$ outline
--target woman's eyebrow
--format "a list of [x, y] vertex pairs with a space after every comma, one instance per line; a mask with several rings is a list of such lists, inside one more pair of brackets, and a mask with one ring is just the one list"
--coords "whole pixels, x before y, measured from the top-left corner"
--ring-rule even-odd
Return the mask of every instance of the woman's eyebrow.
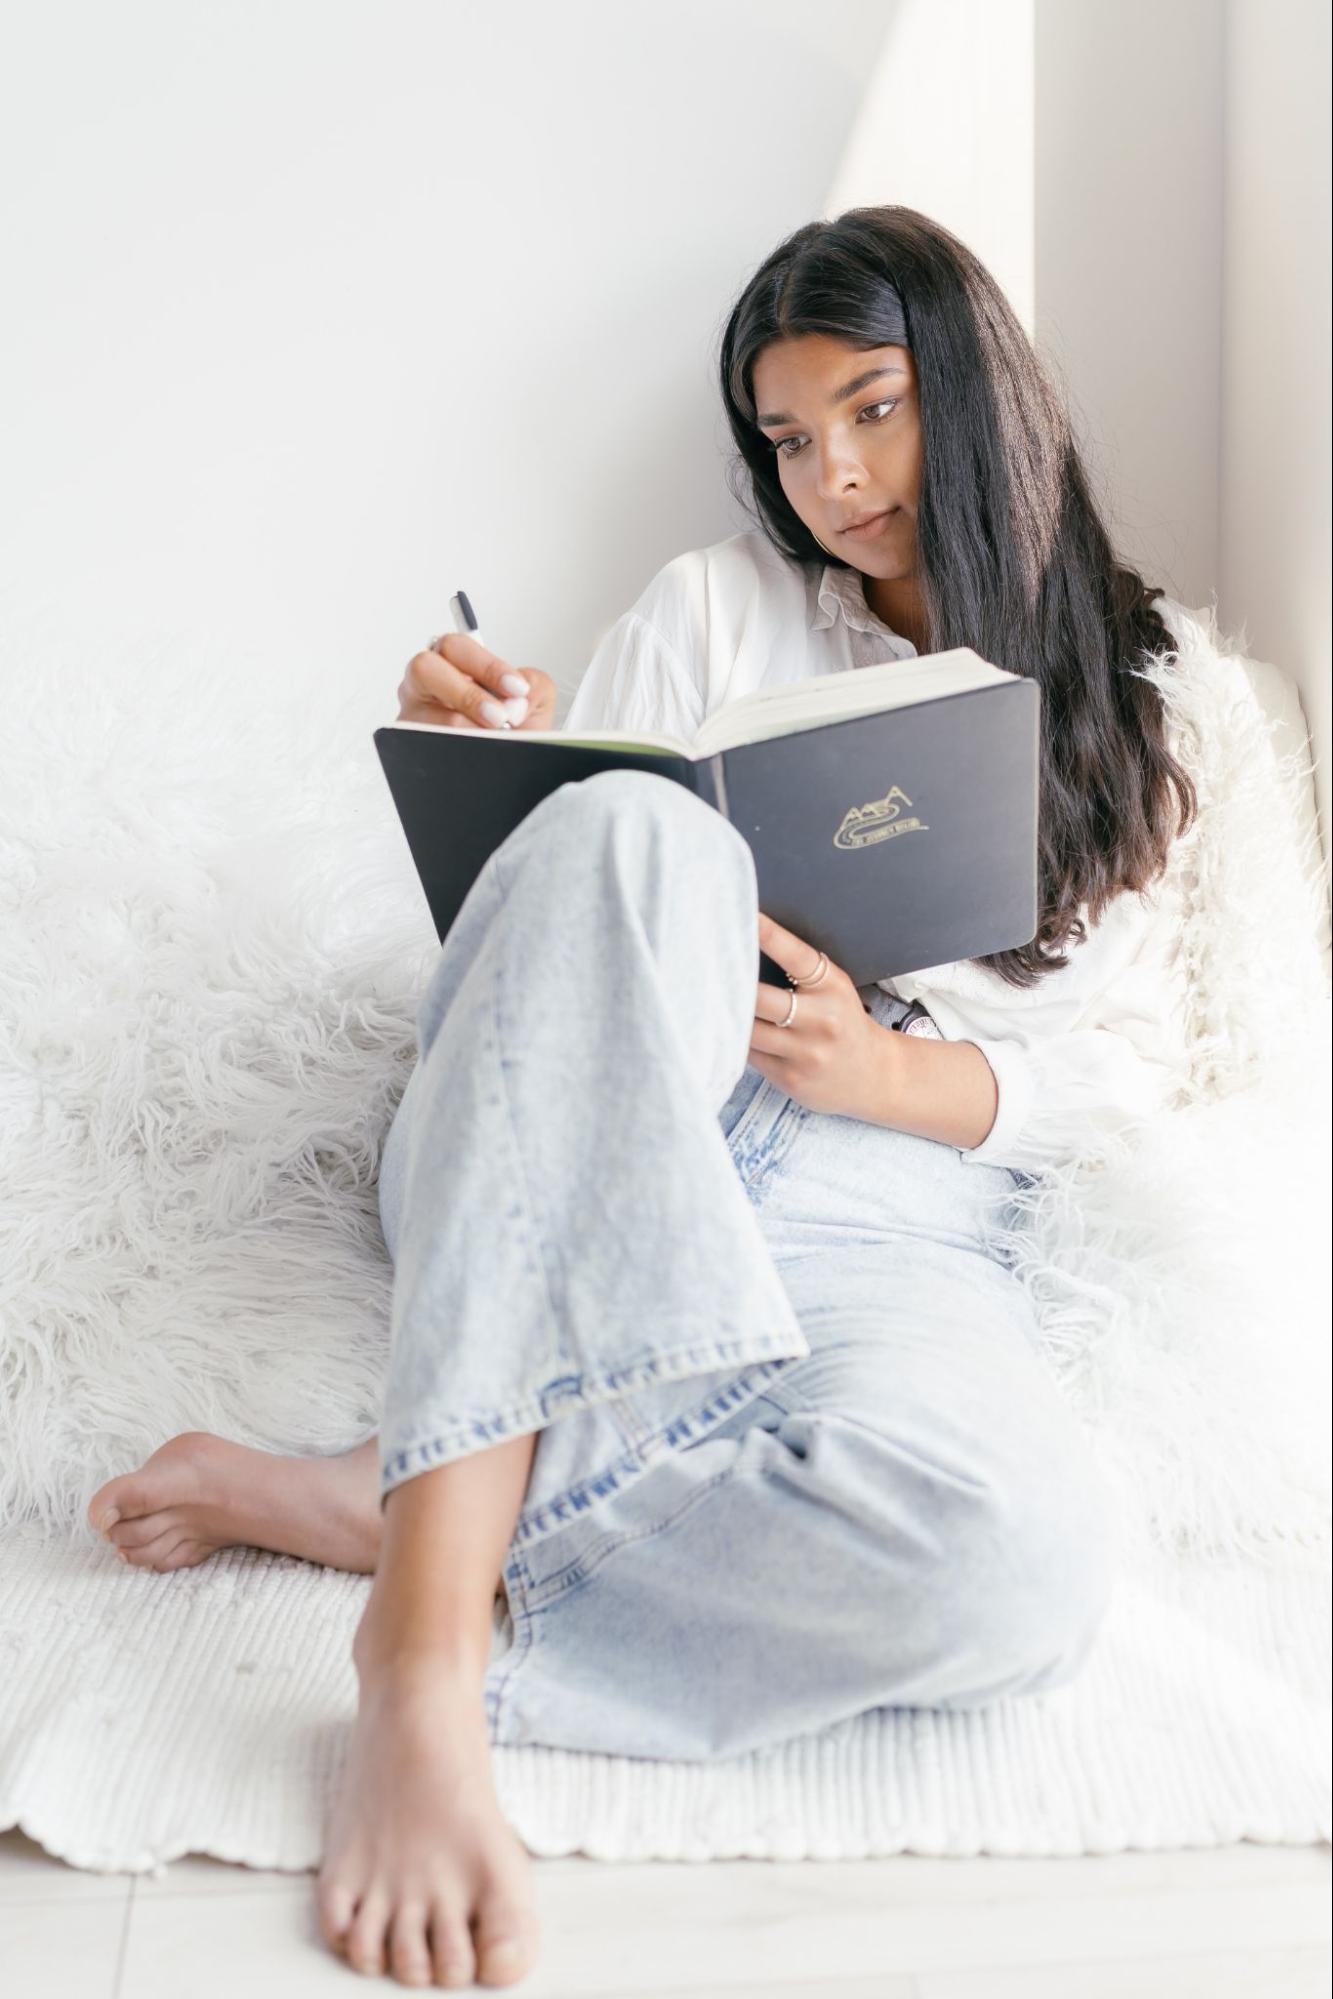
[[[882, 376], [896, 374], [903, 375], [906, 371], [898, 366], [886, 365], [864, 373], [834, 393], [830, 398], [830, 405], [835, 405], [848, 399]], [[795, 422], [795, 418], [787, 414], [769, 412], [757, 416], [756, 422], [759, 427]]]

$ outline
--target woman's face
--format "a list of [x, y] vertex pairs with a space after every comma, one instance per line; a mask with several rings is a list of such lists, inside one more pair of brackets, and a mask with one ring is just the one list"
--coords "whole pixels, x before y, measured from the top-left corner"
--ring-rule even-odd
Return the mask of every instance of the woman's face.
[[[781, 487], [797, 516], [829, 550], [864, 574], [889, 582], [906, 580], [915, 574], [916, 519], [922, 460], [922, 436], [912, 355], [905, 347], [858, 348], [823, 334], [776, 341], [760, 352], [752, 376], [759, 426], [774, 445]], [[848, 533], [848, 526], [873, 515], [883, 516], [859, 533]]]

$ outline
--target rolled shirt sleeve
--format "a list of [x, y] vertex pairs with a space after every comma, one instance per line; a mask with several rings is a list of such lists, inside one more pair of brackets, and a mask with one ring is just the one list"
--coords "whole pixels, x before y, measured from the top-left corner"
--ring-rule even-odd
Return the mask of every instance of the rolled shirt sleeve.
[[1177, 900], [1172, 882], [1164, 877], [1144, 896], [1122, 891], [1081, 945], [1070, 946], [1068, 967], [1046, 974], [1031, 989], [1008, 988], [994, 971], [970, 964], [938, 968], [894, 983], [905, 997], [922, 999], [946, 1039], [972, 1041], [982, 1052], [995, 1078], [998, 1102], [991, 1129], [979, 1146], [959, 1149], [963, 1161], [1030, 1173], [1096, 1146], [1101, 1139], [1151, 1117], [1175, 1099], [1185, 1080], [1184, 1013], [1176, 956]]
[[1154, 1115], [1171, 1101], [1179, 1080], [1173, 1067], [1137, 1038], [1123, 1018], [1116, 1026], [1093, 1027], [1031, 1042], [980, 1038], [976, 1040], [996, 1079], [999, 1106], [991, 1130], [979, 1146], [961, 1151], [963, 1160], [1030, 1173], [1087, 1149], [1092, 1142]]

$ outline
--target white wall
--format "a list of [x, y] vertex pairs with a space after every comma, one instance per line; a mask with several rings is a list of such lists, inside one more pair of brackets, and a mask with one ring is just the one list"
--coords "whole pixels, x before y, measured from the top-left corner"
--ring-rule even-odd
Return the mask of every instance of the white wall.
[[1295, 679], [1311, 734], [1324, 852], [1330, 852], [1330, 350], [1329, 7], [1323, 0], [1121, 0], [1036, 0], [1036, 315], [1038, 344], [1062, 371], [1088, 455], [1100, 471], [1119, 544], [1189, 605], [1215, 604], [1223, 630]]
[[[364, 0], [46, 0], [8, 13], [0, 81], [0, 259], [10, 302], [0, 316], [0, 625], [79, 632], [116, 672], [131, 673], [136, 649], [207, 627], [258, 694], [276, 673], [365, 697], [368, 726], [391, 713], [405, 660], [447, 623], [450, 592], [468, 588], [492, 645], [520, 663], [543, 665], [571, 692], [597, 638], [669, 557], [743, 525], [723, 477], [715, 350], [733, 294], [780, 236], [818, 213], [882, 33], [879, 0], [760, 0], [566, 1]], [[22, 671], [18, 644], [0, 673]]]
[[1222, 354], [1220, 570], [1222, 620], [1234, 628], [1245, 625], [1250, 651], [1280, 665], [1297, 680], [1316, 750], [1316, 784], [1325, 852], [1330, 853], [1330, 487], [1330, 16], [1327, 0], [1227, 0], [1225, 287]]
[[822, 213], [887, 199], [918, 207], [945, 223], [986, 262], [1060, 382], [1119, 547], [1156, 582], [1192, 605], [1211, 601], [1218, 578], [1220, 321], [1222, 237], [1222, 14], [1213, 0], [890, 0], [883, 48]]
[[976, 252], [1000, 285], [1030, 337], [1034, 329], [1034, 0], [885, 0], [883, 46], [820, 214], [830, 218], [850, 207], [891, 202], [915, 208], [943, 224]]
[[1210, 603], [1218, 586], [1220, 332], [1222, 267], [1222, 15], [1215, 0], [1037, 0], [1034, 45], [1037, 346], [1062, 380], [1081, 444], [1100, 485], [1117, 547], [1144, 569], [1145, 578], [1192, 607]]
[[880, 200], [905, 201], [939, 217], [991, 267], [1060, 383], [1117, 546], [1155, 583], [1191, 607], [1215, 606], [1224, 631], [1295, 678], [1312, 734], [1324, 848], [1329, 852], [1329, 380], [1329, 11], [1327, 0], [892, 0], [883, 47], [822, 213]]
[[[489, 11], [458, 0], [51, 1], [10, 15], [0, 76], [0, 436], [0, 627], [79, 633], [99, 669], [132, 676], [136, 651], [209, 632], [243, 686], [290, 674], [363, 702], [365, 727], [391, 713], [404, 660], [446, 622], [449, 593], [467, 587], [495, 647], [573, 687], [596, 640], [665, 559], [744, 524], [723, 477], [727, 440], [714, 377], [717, 342], [735, 291], [781, 235], [861, 201], [904, 200], [939, 216], [984, 256], [1062, 375], [1121, 545], [1191, 605], [1218, 599], [1223, 623], [1295, 675], [1316, 732], [1325, 833], [1329, 822], [1327, 0], [827, 0], [510, 1]], [[0, 653], [0, 676], [22, 670], [22, 644]]]

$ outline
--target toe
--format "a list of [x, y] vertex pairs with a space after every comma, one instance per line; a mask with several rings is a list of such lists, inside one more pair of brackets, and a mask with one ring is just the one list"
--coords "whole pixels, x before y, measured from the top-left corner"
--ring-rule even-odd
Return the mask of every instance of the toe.
[[158, 1511], [131, 1518], [123, 1518], [107, 1532], [106, 1539], [115, 1549], [139, 1550], [158, 1539], [170, 1528], [175, 1527], [179, 1532], [181, 1523], [171, 1511]]
[[351, 1888], [339, 1881], [321, 1877], [318, 1893], [318, 1916], [320, 1931], [325, 1941], [333, 1948], [341, 1952], [345, 1949], [347, 1933], [354, 1913], [356, 1897]]
[[133, 1473], [115, 1481], [99, 1497], [96, 1523], [102, 1532], [111, 1531], [116, 1526], [143, 1519], [162, 1508], [165, 1495], [160, 1489], [155, 1493], [147, 1485], [140, 1473]]
[[510, 1900], [498, 1897], [482, 1905], [476, 1923], [477, 1977], [485, 1985], [506, 1985], [517, 1981], [530, 1969], [535, 1957], [536, 1919], [531, 1910]]
[[104, 1532], [118, 1520], [140, 1511], [143, 1507], [130, 1503], [130, 1477], [111, 1480], [94, 1494], [88, 1505], [87, 1518], [96, 1531]]
[[187, 1536], [178, 1542], [174, 1550], [157, 1564], [160, 1569], [168, 1571], [198, 1564], [217, 1551], [211, 1545], [193, 1540]]
[[356, 1971], [371, 1975], [383, 1975], [385, 1971], [384, 1947], [390, 1909], [387, 1897], [381, 1892], [373, 1892], [362, 1898], [347, 1932], [346, 1949], [347, 1962]]
[[206, 1432], [185, 1432], [159, 1447], [136, 1469], [107, 1482], [93, 1495], [88, 1508], [88, 1519], [98, 1531], [106, 1532], [113, 1511], [124, 1521], [160, 1511], [169, 1500], [188, 1501], [199, 1496], [200, 1487], [210, 1467], [216, 1466], [218, 1452], [228, 1447], [221, 1440]]
[[432, 1961], [426, 1933], [427, 1909], [424, 1904], [405, 1901], [395, 1910], [390, 1923], [388, 1947], [389, 1965], [393, 1977], [401, 1983], [410, 1986], [429, 1986], [432, 1982]]
[[431, 1942], [435, 1978], [441, 1986], [456, 1988], [472, 1985], [476, 1974], [476, 1962], [466, 1912], [462, 1906], [436, 1899], [431, 1908]]
[[152, 1540], [140, 1546], [116, 1551], [120, 1559], [130, 1566], [149, 1569], [158, 1569], [163, 1565], [164, 1559], [172, 1553], [184, 1538], [178, 1526], [172, 1526]]

